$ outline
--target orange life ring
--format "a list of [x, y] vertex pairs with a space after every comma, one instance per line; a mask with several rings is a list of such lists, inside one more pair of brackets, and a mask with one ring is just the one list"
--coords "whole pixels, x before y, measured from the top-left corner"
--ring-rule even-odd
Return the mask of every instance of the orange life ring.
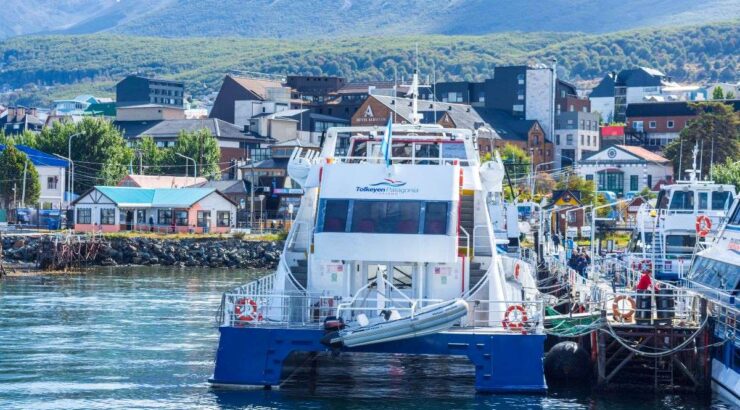
[[[632, 317], [636, 311], [636, 303], [634, 299], [628, 296], [624, 295], [618, 295], [614, 300], [612, 306], [612, 312], [614, 319], [618, 320], [622, 319], [624, 321], [628, 322], [632, 321]], [[630, 306], [628, 311], [624, 314], [621, 309], [620, 302], [627, 300]]]
[[255, 320], [259, 321], [263, 320], [262, 314], [258, 311], [258, 307], [257, 302], [250, 298], [242, 298], [237, 301], [235, 305], [234, 312], [236, 316], [238, 321], [247, 321], [247, 322]]
[[697, 234], [701, 237], [706, 237], [710, 233], [712, 225], [711, 219], [705, 215], [699, 215], [696, 220], [696, 230]]
[[[502, 323], [504, 328], [512, 330], [522, 330], [527, 322], [528, 318], [527, 313], [525, 309], [522, 305], [513, 305], [508, 307], [505, 313], [505, 317]], [[511, 312], [518, 311], [519, 318], [512, 321], [510, 318]]]

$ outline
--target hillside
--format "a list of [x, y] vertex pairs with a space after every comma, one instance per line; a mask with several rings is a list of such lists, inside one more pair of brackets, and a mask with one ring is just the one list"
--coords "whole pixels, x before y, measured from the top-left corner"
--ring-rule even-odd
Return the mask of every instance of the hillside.
[[165, 37], [208, 37], [235, 36], [265, 38], [283, 38], [350, 37], [373, 35], [457, 34], [474, 35], [514, 31], [532, 32], [539, 31], [602, 33], [628, 29], [709, 23], [740, 15], [740, 3], [736, 0], [631, 0], [619, 2], [612, 0], [521, 0], [517, 1], [497, 0], [191, 0], [3, 0], [5, 13], [0, 13], [0, 37], [34, 33], [90, 34], [104, 32]]
[[[395, 66], [399, 75], [408, 77], [412, 70], [414, 44], [419, 43], [422, 76], [430, 75], [432, 63], [436, 64], [438, 80], [479, 79], [489, 77], [496, 65], [549, 61], [553, 57], [558, 58], [559, 76], [572, 80], [599, 78], [609, 71], [635, 66], [653, 66], [682, 81], [736, 80], [740, 63], [740, 24], [729, 23], [664, 30], [640, 30], [590, 36], [570, 33], [509, 33], [480, 36], [413, 36], [327, 40], [284, 41], [261, 39], [170, 39], [106, 35], [84, 36], [55, 36], [16, 38], [0, 42], [0, 83], [14, 88], [29, 84], [26, 92], [14, 98], [26, 103], [38, 103], [38, 98], [59, 95], [68, 84], [74, 84], [75, 91], [90, 89], [100, 92], [100, 86], [108, 86], [128, 73], [137, 72], [148, 75], [184, 80], [192, 94], [200, 95], [217, 89], [224, 74], [229, 72], [252, 71], [279, 74], [341, 75], [357, 80], [393, 78]], [[63, 86], [52, 90], [33, 90], [38, 86]]]

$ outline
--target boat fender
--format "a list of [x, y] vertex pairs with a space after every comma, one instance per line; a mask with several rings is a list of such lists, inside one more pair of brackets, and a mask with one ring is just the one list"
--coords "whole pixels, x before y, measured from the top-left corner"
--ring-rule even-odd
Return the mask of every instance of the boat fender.
[[[522, 305], [512, 305], [507, 308], [504, 319], [502, 323], [505, 329], [516, 330], [523, 330], [528, 320], [527, 313], [525, 309]], [[513, 318], [509, 317], [516, 311]]]
[[324, 321], [324, 331], [337, 331], [343, 329], [345, 326], [342, 318], [334, 316], [327, 316]]
[[706, 215], [701, 215], [696, 218], [696, 230], [697, 234], [701, 237], [706, 237], [710, 233], [712, 225], [711, 219]]
[[[612, 313], [615, 320], [621, 320], [627, 322], [631, 322], [634, 314], [636, 311], [636, 301], [631, 297], [624, 295], [619, 295], [613, 300], [612, 307]], [[625, 313], [623, 306], [619, 302], [625, 301], [629, 304], [629, 308]]]
[[250, 298], [241, 298], [236, 302], [234, 310], [237, 320], [242, 321], [250, 322], [251, 321], [262, 321], [264, 316], [258, 311], [258, 307], [257, 302]]

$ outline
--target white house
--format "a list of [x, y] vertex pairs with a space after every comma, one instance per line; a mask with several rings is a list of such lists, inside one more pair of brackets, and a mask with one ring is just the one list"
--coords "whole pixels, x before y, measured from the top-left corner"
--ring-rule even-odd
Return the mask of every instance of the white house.
[[[67, 161], [56, 156], [45, 153], [23, 145], [15, 145], [17, 149], [25, 154], [36, 169], [39, 175], [40, 188], [40, 195], [38, 203], [42, 209], [60, 209], [66, 206], [65, 196]], [[21, 200], [21, 192], [22, 188], [19, 182], [17, 189], [17, 201]], [[5, 149], [5, 145], [0, 145], [0, 153]], [[26, 204], [33, 207], [38, 204]]]
[[655, 191], [663, 184], [673, 182], [673, 168], [670, 160], [638, 146], [616, 145], [607, 148], [579, 162], [576, 171], [579, 175], [588, 180], [596, 180], [600, 191], [611, 191], [620, 196], [630, 192], [635, 193], [640, 191], [646, 186]]

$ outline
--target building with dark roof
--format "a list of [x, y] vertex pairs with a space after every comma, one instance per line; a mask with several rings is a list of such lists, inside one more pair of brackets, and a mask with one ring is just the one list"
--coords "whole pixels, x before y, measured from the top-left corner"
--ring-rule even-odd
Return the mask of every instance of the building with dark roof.
[[[275, 100], [276, 91], [280, 91], [281, 101], [287, 109], [290, 98], [290, 90], [282, 85], [281, 81], [270, 79], [242, 77], [233, 75], [226, 75], [210, 112], [209, 118], [216, 118], [226, 122], [243, 126], [245, 121], [240, 122], [236, 121], [236, 105], [237, 101], [251, 102], [263, 102]], [[247, 120], [258, 113], [265, 112], [276, 112], [275, 108], [270, 109], [259, 104], [258, 108], [250, 111], [245, 115]]]
[[260, 148], [264, 144], [268, 144], [270, 140], [246, 132], [232, 124], [215, 118], [207, 119], [188, 119], [141, 121], [115, 121], [114, 125], [120, 129], [126, 139], [131, 140], [139, 139], [144, 136], [151, 136], [160, 147], [173, 146], [180, 132], [195, 132], [201, 130], [206, 130], [217, 139], [221, 153], [220, 161], [222, 170], [228, 168], [230, 161], [240, 159], [249, 158], [251, 150]]
[[0, 129], [7, 135], [21, 134], [27, 131], [34, 132], [41, 132], [45, 122], [38, 118], [38, 112], [36, 108], [28, 108], [21, 106], [11, 106], [1, 113], [0, 114]]
[[129, 75], [117, 83], [116, 88], [116, 102], [117, 106], [141, 105], [146, 104], [156, 104], [168, 106], [180, 107], [184, 107], [185, 89], [184, 82], [153, 78], [149, 78], [137, 75]]

